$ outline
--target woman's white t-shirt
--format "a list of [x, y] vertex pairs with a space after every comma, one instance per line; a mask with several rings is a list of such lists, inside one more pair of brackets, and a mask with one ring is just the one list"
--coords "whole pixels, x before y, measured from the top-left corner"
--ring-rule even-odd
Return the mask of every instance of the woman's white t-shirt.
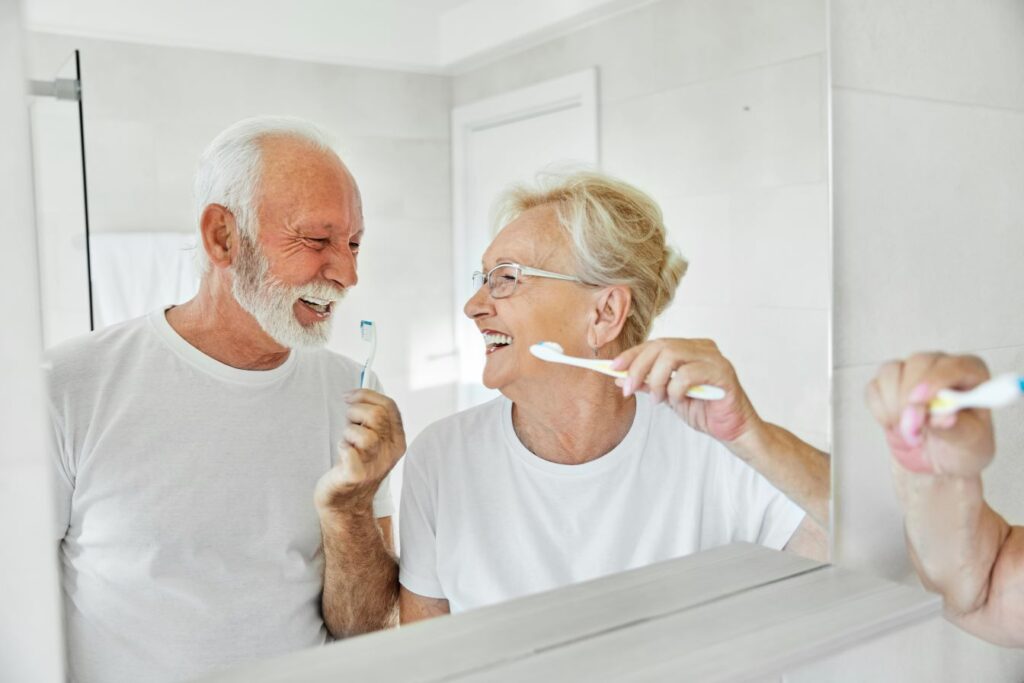
[[787, 543], [806, 513], [714, 439], [687, 426], [669, 407], [654, 404], [646, 394], [639, 395], [633, 424], [623, 441], [605, 456], [580, 465], [564, 465], [547, 461], [526, 450], [512, 427], [512, 402], [504, 396], [434, 423], [417, 438], [406, 454], [400, 516], [401, 552], [400, 582], [406, 589], [422, 596], [447, 599], [452, 613], [487, 605], [735, 542], [746, 541], [780, 549]]

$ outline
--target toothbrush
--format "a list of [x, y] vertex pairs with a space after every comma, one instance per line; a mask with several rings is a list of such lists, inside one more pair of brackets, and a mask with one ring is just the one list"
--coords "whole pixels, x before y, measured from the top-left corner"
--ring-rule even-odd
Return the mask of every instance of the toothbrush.
[[995, 408], [1005, 406], [1024, 395], [1024, 377], [1012, 373], [999, 376], [983, 383], [969, 391], [940, 390], [935, 398], [929, 404], [929, 411], [934, 415], [949, 415], [966, 408]]
[[[536, 357], [549, 362], [560, 363], [588, 369], [616, 378], [623, 378], [628, 376], [628, 372], [612, 369], [612, 360], [600, 359], [588, 359], [565, 355], [563, 348], [557, 342], [543, 341], [530, 346], [530, 352]], [[696, 385], [689, 388], [686, 393], [687, 397], [705, 400], [719, 400], [725, 397], [725, 391], [718, 387], [707, 385]]]
[[360, 324], [360, 333], [362, 340], [370, 343], [370, 351], [366, 361], [361, 371], [360, 378], [359, 387], [364, 388], [376, 351], [376, 337], [375, 326], [372, 321], [362, 320]]

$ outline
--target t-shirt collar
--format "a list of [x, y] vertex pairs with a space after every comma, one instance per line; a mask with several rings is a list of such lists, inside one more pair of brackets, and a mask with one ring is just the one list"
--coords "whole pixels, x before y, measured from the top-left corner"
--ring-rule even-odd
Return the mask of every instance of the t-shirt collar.
[[512, 420], [512, 401], [504, 397], [500, 399], [503, 403], [501, 412], [502, 426], [506, 443], [513, 454], [528, 465], [552, 475], [567, 476], [586, 476], [606, 472], [631, 457], [636, 457], [644, 450], [651, 422], [651, 407], [649, 395], [636, 393], [636, 410], [631, 427], [622, 441], [605, 455], [590, 461], [576, 465], [556, 463], [544, 459], [531, 452], [523, 445], [515, 431]]
[[151, 328], [163, 343], [184, 361], [205, 373], [221, 380], [250, 385], [268, 385], [290, 375], [294, 369], [298, 353], [293, 349], [281, 366], [267, 370], [247, 370], [233, 367], [223, 363], [207, 355], [192, 345], [177, 333], [166, 319], [166, 311], [171, 307], [162, 307], [148, 315]]

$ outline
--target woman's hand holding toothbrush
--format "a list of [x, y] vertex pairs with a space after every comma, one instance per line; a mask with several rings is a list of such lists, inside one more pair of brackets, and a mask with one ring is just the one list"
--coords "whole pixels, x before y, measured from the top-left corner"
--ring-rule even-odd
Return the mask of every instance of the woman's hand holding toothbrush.
[[[733, 366], [721, 353], [713, 341], [702, 339], [663, 338], [648, 341], [623, 352], [614, 361], [612, 368], [628, 372], [628, 378], [616, 380], [626, 397], [638, 391], [648, 391], [656, 402], [667, 402], [688, 425], [728, 444], [763, 425], [760, 419], [741, 386]], [[689, 398], [685, 394], [688, 388], [703, 384], [718, 387], [725, 391], [725, 398], [715, 401], [705, 401]]]
[[[627, 396], [637, 391], [649, 391], [657, 402], [666, 401], [687, 424], [723, 443], [732, 453], [755, 469], [788, 497], [809, 513], [790, 541], [793, 550], [820, 559], [826, 558], [829, 505], [830, 469], [829, 457], [781, 427], [764, 421], [760, 418], [742, 387], [733, 366], [722, 354], [713, 340], [655, 339], [629, 349], [616, 357], [613, 368], [628, 371], [628, 377], [616, 381]], [[719, 400], [699, 400], [685, 396], [687, 388], [695, 385], [710, 385], [724, 390], [725, 396]]]
[[944, 474], [974, 478], [989, 464], [994, 455], [994, 437], [990, 410], [975, 408], [962, 409], [950, 414], [939, 414], [929, 411], [929, 405], [941, 390], [950, 389], [961, 391], [972, 389], [990, 378], [990, 373], [984, 362], [977, 357], [950, 355], [939, 353], [921, 353], [900, 361], [893, 361], [881, 367], [873, 381], [868, 385], [866, 398], [869, 409], [884, 429], [889, 448], [894, 459], [901, 467], [910, 472]]

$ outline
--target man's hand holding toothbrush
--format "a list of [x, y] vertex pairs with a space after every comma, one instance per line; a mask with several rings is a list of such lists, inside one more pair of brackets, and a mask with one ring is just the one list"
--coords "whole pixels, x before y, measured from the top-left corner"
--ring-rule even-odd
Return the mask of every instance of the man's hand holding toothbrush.
[[407, 449], [401, 416], [394, 401], [386, 396], [370, 389], [357, 389], [347, 395], [349, 407], [346, 416], [348, 424], [343, 433], [343, 440], [339, 443], [337, 464], [320, 478], [316, 488], [315, 501], [321, 516], [370, 507], [376, 490]]
[[[319, 479], [313, 498], [320, 517], [325, 557], [324, 589], [322, 603], [325, 622], [334, 637], [345, 637], [394, 625], [397, 621], [398, 566], [394, 557], [390, 517], [376, 518], [373, 507], [375, 493], [406, 449], [405, 435], [399, 410], [391, 399], [373, 390], [362, 388], [348, 393], [347, 425], [338, 448], [338, 462]], [[346, 552], [347, 547], [367, 549], [362, 553]], [[376, 586], [379, 590], [369, 591], [366, 586]]]

